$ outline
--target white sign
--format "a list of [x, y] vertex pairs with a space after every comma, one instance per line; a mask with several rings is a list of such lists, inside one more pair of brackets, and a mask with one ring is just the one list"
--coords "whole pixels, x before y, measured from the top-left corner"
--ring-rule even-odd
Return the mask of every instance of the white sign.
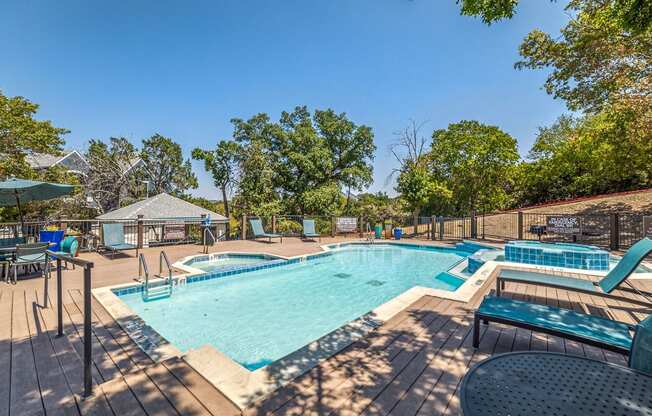
[[346, 233], [355, 232], [357, 229], [357, 218], [353, 217], [336, 217], [336, 232]]
[[546, 231], [559, 234], [581, 234], [581, 220], [579, 217], [571, 216], [549, 216], [547, 218]]

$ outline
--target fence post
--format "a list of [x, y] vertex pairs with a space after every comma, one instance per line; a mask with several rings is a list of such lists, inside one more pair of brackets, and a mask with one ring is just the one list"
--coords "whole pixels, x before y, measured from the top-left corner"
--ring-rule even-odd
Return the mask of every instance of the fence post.
[[277, 218], [275, 213], [273, 216], [272, 214], [272, 233], [274, 234], [276, 233], [277, 223]]
[[247, 226], [247, 215], [243, 213], [242, 217], [241, 234], [241, 238], [242, 240], [246, 240]]
[[205, 246], [206, 244], [206, 234], [204, 230], [206, 226], [205, 223], [207, 216], [206, 214], [201, 214], [201, 221], [200, 225], [201, 235], [201, 242], [202, 246]]
[[611, 230], [610, 237], [610, 249], [614, 251], [620, 249], [620, 234], [619, 213], [612, 213], [610, 216], [610, 232]]
[[331, 216], [331, 237], [335, 237], [336, 231], [336, 221], [335, 216]]
[[363, 236], [363, 218], [361, 215], [359, 218], [359, 238], [362, 238]]
[[440, 240], [443, 240], [444, 238], [444, 218], [445, 217], [441, 216], [439, 218], [439, 236]]
[[431, 236], [431, 240], [435, 240], [436, 238], [436, 218], [435, 216], [431, 216]]
[[477, 219], [476, 212], [474, 209], [471, 213], [471, 238], [473, 239], [477, 239]]
[[62, 287], [62, 263], [61, 259], [57, 256], [56, 263], [57, 289], [57, 337], [63, 337], [63, 310]]
[[413, 235], [415, 238], [418, 234], [418, 213], [415, 212], [413, 215]]
[[143, 238], [144, 230], [143, 219], [143, 215], [138, 213], [137, 218], [137, 245], [138, 249], [143, 248]]
[[522, 240], [524, 232], [523, 231], [523, 212], [519, 211], [517, 215], [517, 230], [518, 240]]

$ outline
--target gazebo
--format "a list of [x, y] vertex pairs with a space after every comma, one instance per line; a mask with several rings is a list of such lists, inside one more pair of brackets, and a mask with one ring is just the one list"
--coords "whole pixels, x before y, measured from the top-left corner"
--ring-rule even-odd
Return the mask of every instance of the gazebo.
[[[210, 225], [217, 238], [226, 232], [226, 226], [229, 220], [224, 216], [166, 193], [162, 193], [101, 215], [95, 218], [102, 222], [125, 222], [125, 234], [138, 233], [138, 229], [134, 227], [138, 221], [143, 225], [142, 245], [152, 245], [177, 242], [187, 240], [191, 237], [191, 228], [200, 224], [204, 220], [210, 217]], [[136, 240], [132, 237], [132, 241]]]

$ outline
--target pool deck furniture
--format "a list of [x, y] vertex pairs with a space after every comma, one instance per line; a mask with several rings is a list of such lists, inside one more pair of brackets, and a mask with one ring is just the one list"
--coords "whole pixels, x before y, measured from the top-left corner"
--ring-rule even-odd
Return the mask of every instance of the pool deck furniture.
[[303, 228], [302, 237], [308, 239], [312, 239], [313, 241], [316, 237], [321, 243], [321, 234], [317, 233], [315, 229], [315, 221], [310, 219], [304, 219], [303, 222]]
[[50, 267], [47, 253], [46, 252], [51, 243], [46, 242], [36, 243], [20, 244], [16, 246], [15, 257], [9, 262], [13, 268], [13, 277], [14, 285], [18, 281], [17, 276], [19, 267], [38, 266], [43, 265], [42, 272], [44, 277], [49, 277]]
[[[79, 243], [77, 237], [73, 236], [67, 236], [61, 243], [61, 250], [57, 251], [54, 251], [55, 254], [64, 257], [66, 256], [75, 257], [77, 256], [79, 248]], [[68, 262], [64, 261], [64, 262], [67, 269], [67, 263]], [[76, 267], [73, 263], [73, 269]], [[56, 256], [54, 258], [56, 261]]]
[[[636, 269], [645, 258], [652, 253], [652, 239], [644, 238], [631, 247], [624, 255], [615, 267], [603, 278], [599, 282], [538, 272], [506, 269], [501, 270], [496, 280], [496, 292], [499, 297], [506, 282], [524, 283], [580, 292], [603, 296], [608, 296], [623, 283], [627, 283], [627, 279]], [[646, 304], [652, 304], [652, 299], [649, 293], [643, 293], [637, 290], [636, 292], [651, 301]]]
[[64, 230], [40, 230], [39, 233], [39, 242], [48, 242], [52, 243], [50, 246], [51, 249], [57, 251], [61, 249], [60, 245], [64, 238]]
[[506, 298], [493, 296], [486, 296], [474, 314], [473, 346], [477, 348], [479, 344], [481, 321], [485, 323], [494, 322], [545, 333], [580, 342], [601, 348], [624, 354], [629, 354], [632, 347], [634, 338], [639, 331], [652, 332], [652, 314], [639, 324], [635, 325], [577, 312], [571, 310]]
[[547, 352], [512, 352], [491, 357], [478, 363], [467, 372], [460, 388], [460, 399], [463, 416], [529, 415], [533, 416], [554, 415], [592, 416], [597, 415], [649, 415], [652, 408], [652, 375], [623, 366], [578, 356]]
[[249, 219], [252, 229], [254, 235], [254, 239], [267, 238], [269, 243], [271, 243], [272, 239], [279, 238], [282, 244], [283, 239], [282, 235], [278, 234], [266, 233], [263, 228], [262, 221], [259, 219], [251, 218], [253, 219]]
[[102, 224], [103, 236], [103, 246], [104, 250], [111, 251], [111, 258], [113, 259], [116, 252], [120, 251], [136, 249], [136, 257], [138, 257], [139, 246], [125, 242], [124, 225], [121, 223], [106, 223]]

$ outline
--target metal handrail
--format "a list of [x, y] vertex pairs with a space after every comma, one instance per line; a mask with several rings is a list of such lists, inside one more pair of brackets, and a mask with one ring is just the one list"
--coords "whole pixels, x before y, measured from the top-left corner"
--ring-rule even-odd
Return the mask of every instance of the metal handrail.
[[203, 234], [203, 252], [204, 254], [208, 254], [208, 245], [206, 235], [207, 232], [212, 238], [212, 242], [217, 242], [217, 240], [212, 232], [209, 227], [204, 227]]
[[144, 270], [145, 274], [145, 287], [148, 287], [149, 273], [147, 264], [143, 253], [139, 253], [139, 278], [143, 277], [142, 276], [142, 273]]
[[159, 257], [159, 277], [162, 277], [163, 269], [163, 263], [164, 261], [168, 270], [168, 285], [172, 284], [172, 269], [168, 258], [165, 252], [166, 251], [161, 250]]

